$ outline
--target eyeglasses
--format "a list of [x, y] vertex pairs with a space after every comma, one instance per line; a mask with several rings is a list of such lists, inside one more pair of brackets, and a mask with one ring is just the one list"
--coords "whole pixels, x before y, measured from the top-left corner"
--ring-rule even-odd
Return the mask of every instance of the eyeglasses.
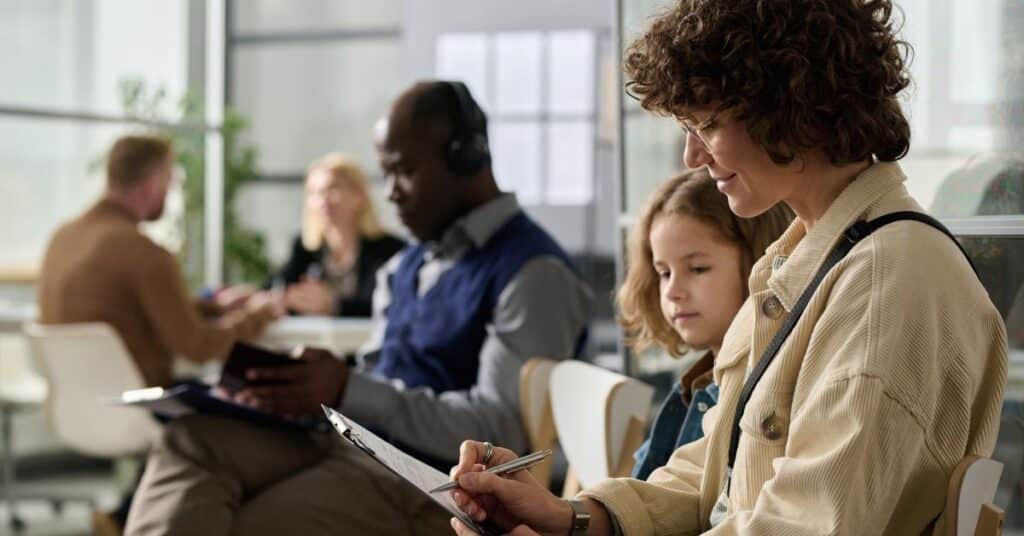
[[718, 112], [714, 112], [708, 118], [701, 122], [695, 123], [689, 120], [681, 118], [677, 119], [681, 128], [687, 135], [691, 134], [698, 138], [704, 146], [709, 148], [709, 135], [717, 125], [716, 121], [718, 117]]

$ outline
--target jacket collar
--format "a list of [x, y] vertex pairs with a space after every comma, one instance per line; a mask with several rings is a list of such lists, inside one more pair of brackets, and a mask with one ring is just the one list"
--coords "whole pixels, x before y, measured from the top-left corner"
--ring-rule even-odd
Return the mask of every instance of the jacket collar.
[[787, 311], [791, 310], [797, 300], [848, 227], [863, 217], [868, 210], [888, 192], [901, 187], [906, 178], [898, 164], [883, 162], [874, 164], [859, 175], [844, 189], [810, 231], [806, 233], [803, 225], [795, 220], [777, 241], [767, 248], [765, 255], [755, 264], [750, 277], [751, 295], [767, 287], [775, 294]]

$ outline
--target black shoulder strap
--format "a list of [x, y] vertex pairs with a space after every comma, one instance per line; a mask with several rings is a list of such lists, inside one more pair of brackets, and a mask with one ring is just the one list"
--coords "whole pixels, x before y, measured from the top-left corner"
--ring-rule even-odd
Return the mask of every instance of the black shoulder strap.
[[859, 221], [855, 223], [844, 232], [843, 238], [834, 248], [800, 296], [784, 323], [776, 333], [756, 365], [747, 378], [742, 389], [733, 419], [727, 465], [728, 477], [726, 492], [728, 492], [738, 447], [741, 430], [740, 422], [752, 392], [802, 315], [803, 311], [821, 282], [832, 268], [849, 253], [852, 248], [863, 239], [882, 227], [896, 221], [911, 220], [927, 224], [948, 236], [958, 247], [976, 272], [974, 265], [967, 253], [947, 228], [935, 219], [923, 213], [908, 211], [888, 213], [870, 221]]
[[971, 258], [961, 244], [949, 230], [944, 225], [934, 218], [924, 213], [909, 211], [901, 211], [887, 214], [865, 223], [870, 228], [868, 234], [892, 222], [904, 220], [912, 220], [924, 223], [938, 230], [950, 238], [963, 254], [965, 258], [971, 266], [973, 271], [977, 274], [977, 269]]

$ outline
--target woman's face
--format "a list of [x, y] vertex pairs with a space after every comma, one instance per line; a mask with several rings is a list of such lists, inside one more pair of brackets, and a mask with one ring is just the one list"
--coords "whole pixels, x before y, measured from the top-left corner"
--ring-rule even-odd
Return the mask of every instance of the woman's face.
[[738, 216], [747, 218], [757, 216], [781, 201], [788, 199], [799, 183], [798, 164], [794, 163], [785, 166], [781, 166], [773, 162], [764, 148], [755, 142], [748, 134], [744, 124], [732, 118], [728, 112], [723, 112], [706, 124], [713, 114], [709, 111], [699, 111], [694, 114], [693, 122], [685, 121], [683, 127], [687, 134], [684, 155], [684, 164], [691, 169], [705, 166], [716, 182], [718, 189], [727, 196], [730, 209]]
[[742, 272], [742, 253], [740, 247], [721, 238], [714, 228], [692, 217], [669, 214], [656, 217], [650, 230], [649, 241], [652, 253], [652, 265], [658, 277], [661, 309], [664, 317], [685, 343], [696, 348], [710, 348], [717, 351], [728, 328], [745, 299], [745, 276]]
[[309, 209], [323, 218], [325, 225], [340, 228], [347, 228], [356, 224], [367, 201], [360, 191], [353, 187], [345, 180], [337, 179], [324, 170], [314, 170], [307, 176], [306, 187], [306, 202]]

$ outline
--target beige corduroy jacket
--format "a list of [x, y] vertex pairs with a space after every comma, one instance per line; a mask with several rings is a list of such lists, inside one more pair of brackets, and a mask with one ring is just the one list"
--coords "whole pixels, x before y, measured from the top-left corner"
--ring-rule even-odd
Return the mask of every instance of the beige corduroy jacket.
[[795, 328], [754, 391], [741, 421], [742, 432], [725, 521], [712, 528], [708, 517], [724, 488], [732, 420], [745, 377], [844, 230], [858, 219], [872, 219], [892, 211], [921, 210], [902, 184], [905, 178], [897, 163], [876, 163], [847, 187], [807, 235], [796, 221], [755, 266], [749, 280], [750, 296], [728, 331], [713, 374], [720, 387], [720, 403], [704, 417], [705, 438], [677, 450], [666, 466], [655, 471], [646, 482], [628, 479], [608, 480], [581, 494], [604, 503], [624, 534], [805, 535], [927, 535], [942, 511], [950, 472], [965, 455], [990, 455], [995, 442], [1007, 370], [1007, 346], [1004, 324], [965, 258], [949, 238], [922, 223], [909, 221], [889, 224], [862, 241], [824, 279]]

